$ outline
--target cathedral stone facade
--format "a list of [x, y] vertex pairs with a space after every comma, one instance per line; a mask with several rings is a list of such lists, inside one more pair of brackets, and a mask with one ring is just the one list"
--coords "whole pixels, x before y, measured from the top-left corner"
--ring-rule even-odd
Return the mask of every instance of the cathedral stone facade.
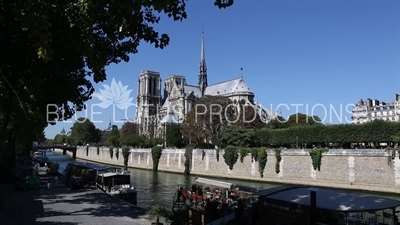
[[139, 126], [139, 130], [140, 134], [148, 136], [162, 137], [163, 132], [168, 124], [177, 124], [182, 123], [186, 115], [193, 107], [196, 101], [204, 96], [225, 96], [232, 100], [233, 104], [248, 104], [253, 105], [264, 120], [268, 121], [276, 117], [274, 114], [253, 100], [255, 96], [242, 77], [210, 85], [207, 80], [207, 69], [205, 57], [204, 34], [202, 34], [201, 50], [201, 54], [198, 79], [198, 85], [188, 85], [185, 77], [178, 75], [170, 75], [165, 80], [163, 94], [162, 96], [162, 80], [159, 72], [146, 70], [141, 72], [138, 79], [138, 88], [136, 103], [136, 110], [135, 121]]

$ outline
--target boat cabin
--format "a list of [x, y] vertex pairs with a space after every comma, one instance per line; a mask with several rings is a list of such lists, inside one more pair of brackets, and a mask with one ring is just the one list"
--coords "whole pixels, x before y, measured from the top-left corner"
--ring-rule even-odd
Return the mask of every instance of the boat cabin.
[[93, 163], [83, 162], [75, 162], [73, 163], [68, 163], [68, 164], [64, 172], [64, 174], [66, 177], [66, 181], [68, 182], [70, 177], [74, 176], [83, 178], [82, 179], [84, 184], [91, 185], [95, 185], [97, 179], [97, 175], [105, 173], [112, 172], [116, 173], [121, 171], [121, 168], [97, 164]]
[[99, 174], [97, 177], [97, 186], [104, 190], [108, 192], [112, 191], [112, 187], [113, 188], [117, 186], [120, 186], [124, 188], [130, 188], [131, 179], [130, 174], [108, 172], [108, 173]]
[[328, 189], [296, 186], [280, 186], [256, 192], [260, 196], [260, 200], [257, 206], [258, 208], [254, 216], [254, 222], [261, 221], [266, 225], [284, 224], [287, 225], [307, 224], [332, 225], [398, 225], [398, 218], [396, 215], [396, 208], [400, 206], [400, 201], [373, 196]]

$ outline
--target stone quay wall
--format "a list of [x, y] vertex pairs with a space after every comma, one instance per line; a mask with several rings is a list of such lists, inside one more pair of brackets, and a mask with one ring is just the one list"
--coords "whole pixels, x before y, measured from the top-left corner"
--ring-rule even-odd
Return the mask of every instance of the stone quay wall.
[[[307, 185], [337, 188], [394, 193], [400, 193], [400, 159], [397, 151], [395, 159], [390, 158], [385, 149], [331, 149], [322, 156], [320, 172], [313, 169], [311, 157], [308, 150], [303, 150], [283, 149], [280, 154], [282, 159], [279, 165], [280, 171], [277, 175], [275, 168], [276, 164], [275, 150], [266, 149], [268, 155], [263, 178], [261, 178], [258, 168], [258, 162], [252, 162], [250, 154], [244, 158], [243, 162], [237, 161], [232, 170], [230, 170], [224, 161], [223, 155], [225, 151], [194, 149], [192, 155], [190, 169], [192, 175], [237, 179], [289, 184]], [[77, 158], [79, 159], [124, 167], [122, 166], [124, 161], [121, 148], [117, 160], [115, 148], [111, 159], [109, 148], [105, 147], [99, 147], [99, 152], [96, 147], [89, 147], [88, 153], [85, 146], [77, 148]], [[185, 149], [164, 149], [159, 162], [159, 171], [182, 173], [183, 175], [185, 168]], [[151, 154], [151, 149], [143, 149], [133, 148], [129, 156], [128, 167], [132, 168], [147, 169], [152, 170], [153, 162]], [[218, 162], [216, 156], [217, 152], [220, 156]]]

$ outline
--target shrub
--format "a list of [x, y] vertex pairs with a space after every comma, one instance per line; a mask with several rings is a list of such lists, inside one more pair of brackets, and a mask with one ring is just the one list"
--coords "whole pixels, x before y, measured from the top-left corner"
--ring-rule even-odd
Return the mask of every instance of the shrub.
[[119, 148], [116, 148], [115, 156], [118, 161], [119, 158]]
[[229, 146], [225, 148], [225, 151], [223, 156], [226, 164], [228, 165], [230, 170], [232, 170], [234, 165], [237, 161], [239, 157], [238, 150], [238, 148], [233, 146]]
[[281, 154], [281, 149], [275, 149], [276, 164], [275, 165], [275, 171], [278, 175], [280, 172], [280, 163], [282, 159]]
[[252, 159], [251, 162], [257, 162], [259, 158], [259, 152], [258, 148], [252, 148], [248, 151], [250, 151]]
[[153, 162], [153, 171], [158, 171], [159, 161], [161, 157], [162, 153], [162, 149], [163, 150], [161, 146], [156, 146], [152, 147], [151, 151]]
[[249, 152], [250, 154], [250, 150], [251, 149], [247, 148], [242, 147], [242, 149], [241, 147], [239, 151], [240, 155], [240, 162], [243, 163], [244, 159], [247, 155]]
[[309, 152], [310, 155], [312, 160], [312, 165], [314, 169], [320, 171], [321, 164], [322, 158], [322, 154], [328, 151], [326, 149], [316, 148], [315, 149], [311, 149]]
[[259, 172], [262, 179], [263, 177], [263, 175], [265, 167], [267, 162], [267, 158], [268, 156], [265, 148], [260, 148], [259, 151]]
[[114, 156], [113, 152], [113, 148], [111, 147], [109, 148], [110, 158], [113, 159], [113, 154]]
[[122, 153], [124, 160], [124, 166], [126, 167], [128, 166], [128, 162], [130, 153], [130, 148], [126, 146], [122, 148]]
[[184, 162], [185, 168], [184, 173], [185, 175], [189, 175], [190, 173], [191, 160], [192, 158], [193, 148], [190, 146], [185, 149], [185, 164]]

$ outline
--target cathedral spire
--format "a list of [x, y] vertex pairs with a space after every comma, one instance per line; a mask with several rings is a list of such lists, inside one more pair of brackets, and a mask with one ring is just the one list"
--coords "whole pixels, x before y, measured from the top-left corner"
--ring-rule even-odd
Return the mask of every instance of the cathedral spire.
[[202, 32], [201, 51], [201, 55], [199, 71], [199, 87], [203, 95], [208, 84], [207, 79], [207, 70], [205, 58], [205, 54], [204, 37], [204, 31], [202, 27]]

